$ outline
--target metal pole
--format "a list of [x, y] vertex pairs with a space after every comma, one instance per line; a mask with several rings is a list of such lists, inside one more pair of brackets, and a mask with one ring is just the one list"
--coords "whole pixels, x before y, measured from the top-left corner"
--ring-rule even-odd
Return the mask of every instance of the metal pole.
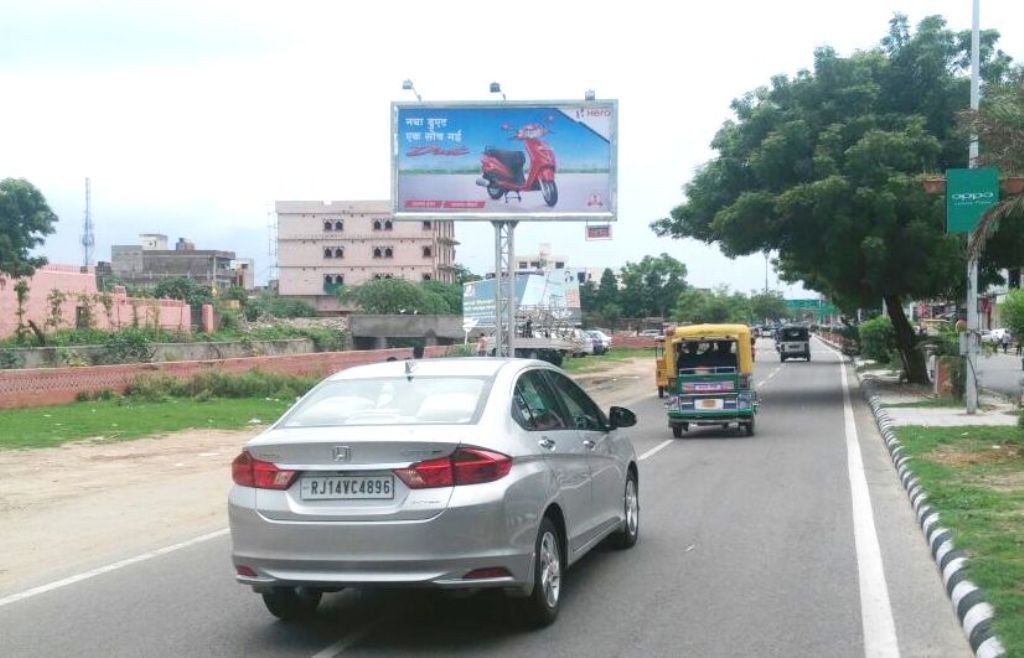
[[507, 231], [506, 250], [504, 254], [506, 261], [506, 279], [508, 287], [507, 308], [507, 357], [515, 357], [516, 327], [517, 298], [514, 241], [514, 233], [517, 222], [509, 221], [506, 225]]
[[502, 327], [502, 310], [504, 306], [502, 278], [502, 221], [493, 221], [495, 241], [494, 247], [495, 263], [494, 273], [495, 277], [495, 316], [494, 353], [497, 357], [502, 355], [505, 342]]
[[[977, 413], [978, 397], [976, 375], [979, 328], [978, 301], [978, 263], [975, 257], [969, 255], [968, 268], [967, 309], [967, 369], [965, 387], [966, 412], [970, 415]], [[971, 52], [970, 108], [977, 112], [980, 102], [980, 0], [973, 0]], [[978, 148], [978, 134], [971, 134], [969, 148], [969, 168], [977, 168]], [[968, 254], [973, 253], [971, 232], [968, 236]]]
[[496, 220], [492, 222], [495, 230], [495, 356], [511, 357], [515, 355], [516, 295], [514, 259], [514, 231], [517, 221]]

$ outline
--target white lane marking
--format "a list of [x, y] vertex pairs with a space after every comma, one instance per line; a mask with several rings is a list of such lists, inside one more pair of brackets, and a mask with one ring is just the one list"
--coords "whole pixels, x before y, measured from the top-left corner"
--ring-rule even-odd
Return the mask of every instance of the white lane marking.
[[379, 617], [361, 628], [344, 637], [340, 640], [313, 655], [312, 658], [333, 658], [359, 642], [383, 624], [387, 617]]
[[844, 410], [844, 429], [847, 452], [857, 561], [864, 642], [864, 655], [869, 658], [888, 657], [899, 658], [899, 648], [884, 569], [862, 457], [850, 396], [844, 360], [839, 360]]
[[775, 368], [772, 372], [760, 381], [755, 384], [755, 387], [759, 388], [765, 384], [770, 380], [780, 371], [782, 366], [780, 365]]
[[213, 539], [226, 535], [230, 531], [225, 528], [189, 540], [161, 548], [56, 581], [29, 589], [0, 599], [0, 607], [80, 582], [107, 573], [117, 570]]
[[675, 442], [673, 439], [668, 439], [651, 449], [640, 455], [637, 460], [642, 461], [652, 456], [669, 445]]

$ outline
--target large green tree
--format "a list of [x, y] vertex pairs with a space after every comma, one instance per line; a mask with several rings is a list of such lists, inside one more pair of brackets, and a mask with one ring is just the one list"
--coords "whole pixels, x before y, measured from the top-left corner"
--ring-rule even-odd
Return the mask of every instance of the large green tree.
[[210, 287], [195, 280], [187, 277], [172, 277], [161, 281], [154, 287], [153, 293], [156, 297], [183, 300], [193, 306], [213, 302], [213, 297]]
[[401, 279], [378, 279], [356, 286], [346, 288], [339, 294], [342, 300], [357, 305], [364, 313], [377, 314], [450, 314], [454, 313], [444, 295], [424, 285], [420, 285]]
[[[927, 374], [902, 302], [908, 299], [932, 297], [959, 289], [965, 265], [963, 240], [945, 234], [941, 200], [924, 194], [918, 180], [919, 173], [966, 165], [967, 144], [955, 127], [956, 113], [968, 105], [969, 34], [949, 31], [941, 17], [927, 17], [912, 33], [904, 16], [896, 16], [880, 46], [843, 58], [830, 48], [816, 50], [813, 71], [802, 71], [793, 78], [776, 75], [769, 84], [732, 103], [736, 118], [725, 123], [711, 142], [718, 156], [701, 168], [685, 189], [686, 201], [652, 226], [658, 234], [718, 243], [726, 255], [735, 256], [777, 250], [780, 277], [826, 294], [844, 309], [875, 306], [884, 299], [895, 330], [903, 367], [911, 381], [926, 382]], [[1008, 58], [993, 47], [999, 35], [989, 30], [982, 35], [983, 78], [994, 84], [1009, 74]]]
[[749, 298], [741, 292], [731, 292], [727, 286], [720, 286], [711, 290], [705, 289], [689, 288], [680, 293], [675, 302], [672, 312], [673, 318], [678, 321], [688, 323], [740, 323], [745, 324], [751, 322], [751, 304]]
[[31, 254], [33, 249], [44, 243], [45, 237], [55, 231], [54, 225], [58, 220], [39, 190], [26, 180], [8, 178], [0, 181], [0, 286], [8, 279], [15, 279], [32, 275], [36, 269], [47, 263], [45, 256]]
[[781, 292], [777, 291], [769, 291], [765, 292], [755, 292], [750, 295], [750, 305], [751, 313], [755, 322], [762, 322], [765, 320], [778, 320], [787, 317], [788, 313], [784, 298]]
[[685, 264], [665, 253], [656, 257], [646, 256], [638, 263], [627, 262], [621, 269], [623, 288], [619, 295], [621, 310], [629, 317], [666, 317], [679, 295], [686, 287], [686, 279], [687, 270]]

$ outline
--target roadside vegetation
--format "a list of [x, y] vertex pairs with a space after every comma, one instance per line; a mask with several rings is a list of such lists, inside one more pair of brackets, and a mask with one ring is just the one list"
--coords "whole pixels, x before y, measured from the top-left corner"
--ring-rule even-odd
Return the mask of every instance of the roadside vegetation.
[[910, 466], [928, 493], [929, 503], [940, 513], [943, 525], [953, 530], [955, 545], [969, 554], [968, 577], [984, 590], [986, 598], [995, 608], [994, 629], [1011, 656], [1024, 655], [1024, 443], [1021, 429], [1006, 427], [928, 427], [910, 426], [897, 429], [897, 434], [912, 462]]
[[5, 430], [0, 436], [0, 450], [50, 447], [80, 439], [126, 440], [186, 429], [232, 429], [272, 423], [300, 396], [316, 384], [319, 378], [290, 376], [254, 371], [239, 375], [231, 375], [209, 370], [185, 381], [165, 376], [146, 376], [137, 378], [123, 397], [106, 390], [92, 395], [82, 394], [79, 401], [72, 404], [21, 409], [0, 410], [0, 426]]
[[611, 369], [623, 361], [634, 359], [650, 359], [653, 377], [654, 360], [654, 350], [641, 348], [613, 348], [603, 355], [592, 355], [582, 358], [565, 359], [562, 364], [563, 370], [572, 374], [592, 373]]

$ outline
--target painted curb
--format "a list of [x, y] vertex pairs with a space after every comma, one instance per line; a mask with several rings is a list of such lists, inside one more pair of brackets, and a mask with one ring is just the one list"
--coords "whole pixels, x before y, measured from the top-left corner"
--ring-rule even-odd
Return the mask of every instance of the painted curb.
[[[894, 425], [879, 397], [872, 392], [870, 382], [861, 379], [860, 374], [854, 369], [862, 391], [872, 412], [901, 484], [906, 492], [918, 523], [930, 548], [930, 552], [941, 575], [943, 584], [970, 645], [977, 658], [997, 658], [1006, 655], [1005, 649], [990, 627], [995, 610], [984, 600], [983, 591], [966, 578], [967, 557], [964, 552], [954, 547], [952, 530], [942, 526], [940, 516], [927, 502], [928, 496], [909, 466], [910, 461], [895, 434]], [[838, 346], [818, 336], [817, 338], [830, 347], [839, 350]]]

